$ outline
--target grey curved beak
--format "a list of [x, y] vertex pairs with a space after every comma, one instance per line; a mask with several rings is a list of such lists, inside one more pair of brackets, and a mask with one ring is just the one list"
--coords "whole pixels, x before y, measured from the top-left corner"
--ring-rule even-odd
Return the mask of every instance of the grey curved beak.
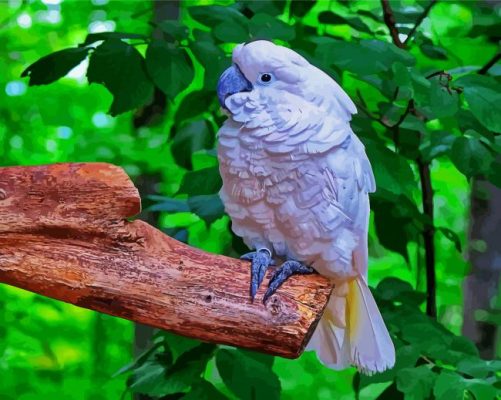
[[217, 87], [217, 93], [219, 101], [222, 107], [226, 109], [225, 102], [226, 98], [231, 95], [237, 93], [244, 91], [252, 91], [252, 86], [251, 82], [247, 80], [237, 65], [235, 63], [223, 72], [218, 82]]

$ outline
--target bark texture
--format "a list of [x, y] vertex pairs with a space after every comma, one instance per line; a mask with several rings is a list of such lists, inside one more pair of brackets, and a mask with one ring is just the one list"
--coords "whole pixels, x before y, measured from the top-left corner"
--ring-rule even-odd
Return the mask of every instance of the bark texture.
[[469, 259], [471, 263], [471, 272], [466, 278], [464, 284], [464, 311], [463, 334], [471, 339], [476, 343], [483, 358], [490, 359], [494, 358], [496, 354], [497, 328], [494, 324], [476, 320], [475, 315], [477, 310], [489, 311], [493, 309], [492, 299], [498, 294], [501, 272], [501, 190], [485, 180], [475, 179], [473, 183], [471, 198], [471, 215]]
[[129, 222], [127, 218], [140, 213], [140, 199], [136, 189], [123, 170], [113, 165], [97, 163], [59, 164], [45, 166], [0, 168], [0, 281], [56, 299], [205, 341], [232, 345], [292, 358], [299, 356], [318, 322], [332, 289], [328, 280], [318, 275], [292, 277], [264, 306], [261, 301], [265, 288], [261, 288], [254, 304], [249, 299], [250, 272], [248, 263], [223, 256], [210, 254], [179, 242], [140, 220]]

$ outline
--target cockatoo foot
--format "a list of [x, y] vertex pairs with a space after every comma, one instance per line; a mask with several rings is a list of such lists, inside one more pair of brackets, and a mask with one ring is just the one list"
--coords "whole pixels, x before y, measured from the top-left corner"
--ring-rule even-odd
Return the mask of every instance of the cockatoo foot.
[[241, 256], [240, 259], [247, 260], [251, 261], [251, 282], [250, 293], [252, 301], [254, 300], [256, 293], [264, 278], [266, 271], [269, 266], [274, 264], [271, 251], [265, 248], [261, 248], [255, 251], [247, 253]]
[[269, 297], [271, 297], [276, 291], [290, 276], [298, 274], [310, 274], [314, 272], [314, 269], [299, 262], [294, 260], [290, 260], [283, 263], [275, 272], [269, 282], [269, 286], [263, 298], [263, 303], [265, 303]]

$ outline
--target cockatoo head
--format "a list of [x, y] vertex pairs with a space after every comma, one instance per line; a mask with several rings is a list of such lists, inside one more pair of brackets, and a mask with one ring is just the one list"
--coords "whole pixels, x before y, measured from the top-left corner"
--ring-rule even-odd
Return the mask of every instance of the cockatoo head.
[[240, 44], [234, 48], [232, 59], [233, 63], [220, 77], [217, 88], [217, 93], [221, 106], [231, 113], [232, 109], [228, 102], [232, 97], [242, 93], [249, 92], [253, 98], [265, 103], [269, 101], [270, 103], [283, 102], [287, 99], [297, 105], [302, 102], [317, 106], [322, 106], [327, 110], [338, 114], [343, 119], [350, 120], [352, 114], [356, 113], [356, 108], [351, 100], [335, 81], [322, 71], [309, 63], [306, 59], [291, 49], [281, 46], [265, 40], [259, 40], [248, 43]]

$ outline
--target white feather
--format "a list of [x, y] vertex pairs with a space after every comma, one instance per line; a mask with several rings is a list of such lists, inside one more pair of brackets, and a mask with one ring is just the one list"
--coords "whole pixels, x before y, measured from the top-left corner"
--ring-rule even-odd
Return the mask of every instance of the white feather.
[[[279, 256], [293, 258], [311, 265], [320, 273], [334, 280], [336, 287], [325, 313], [308, 347], [314, 349], [325, 364], [338, 369], [353, 364], [366, 374], [392, 367], [395, 355], [390, 337], [367, 285], [367, 238], [369, 211], [368, 193], [375, 190], [374, 176], [362, 144], [352, 131], [349, 122], [357, 108], [337, 83], [293, 51], [269, 42], [259, 41], [235, 48], [233, 58], [253, 86], [252, 91], [232, 95], [225, 101], [232, 117], [220, 128], [218, 154], [223, 182], [221, 197], [232, 220], [232, 228], [251, 248], [267, 247]], [[264, 72], [273, 74], [276, 80], [270, 85], [261, 85], [257, 78]]]

